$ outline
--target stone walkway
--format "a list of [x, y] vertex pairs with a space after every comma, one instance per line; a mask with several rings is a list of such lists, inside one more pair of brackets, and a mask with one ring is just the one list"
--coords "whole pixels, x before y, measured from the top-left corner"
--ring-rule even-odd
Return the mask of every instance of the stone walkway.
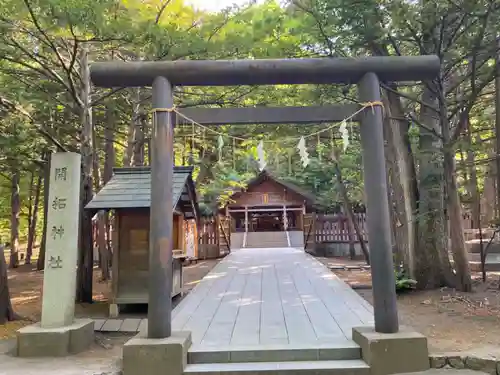
[[351, 339], [352, 326], [373, 325], [373, 311], [371, 305], [362, 298], [321, 263], [303, 251], [289, 248], [272, 249], [243, 249], [233, 252], [214, 268], [202, 281], [177, 307], [173, 313], [173, 329], [192, 331], [193, 346], [234, 346], [249, 345], [325, 343]]
[[[350, 340], [352, 326], [373, 325], [373, 311], [371, 305], [362, 298], [321, 263], [303, 251], [289, 248], [272, 249], [242, 249], [233, 252], [219, 263], [187, 296], [173, 311], [173, 330], [191, 330], [194, 346], [216, 346], [311, 344], [326, 343]], [[147, 319], [127, 319], [96, 320], [96, 330], [104, 332], [136, 332], [147, 328]]]
[[147, 319], [141, 318], [133, 318], [119, 319], [112, 318], [108, 319], [94, 319], [94, 330], [100, 332], [111, 332], [132, 333], [136, 333], [147, 328]]

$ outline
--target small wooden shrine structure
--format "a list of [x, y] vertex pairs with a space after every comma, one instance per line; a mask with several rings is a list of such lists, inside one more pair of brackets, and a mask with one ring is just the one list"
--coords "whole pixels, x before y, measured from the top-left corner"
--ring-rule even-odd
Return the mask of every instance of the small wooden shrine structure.
[[[114, 220], [112, 240], [113, 257], [112, 268], [112, 288], [110, 300], [110, 309], [111, 315], [116, 315], [119, 311], [118, 306], [124, 304], [148, 304], [149, 258], [150, 224], [151, 188], [151, 176], [149, 167], [132, 167], [130, 168], [117, 168], [113, 170], [114, 175], [85, 208], [96, 212], [101, 210], [114, 211]], [[174, 212], [173, 223], [173, 282], [172, 297], [182, 293], [182, 261], [187, 257], [196, 257], [198, 249], [197, 224], [199, 217], [199, 211], [194, 184], [192, 177], [192, 167], [175, 167], [173, 177], [173, 208]]]

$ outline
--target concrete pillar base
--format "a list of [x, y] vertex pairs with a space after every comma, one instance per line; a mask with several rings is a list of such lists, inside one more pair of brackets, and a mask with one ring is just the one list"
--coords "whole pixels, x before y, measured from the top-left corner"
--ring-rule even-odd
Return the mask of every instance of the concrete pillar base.
[[89, 349], [94, 340], [94, 322], [90, 319], [76, 319], [71, 325], [58, 328], [42, 328], [39, 323], [24, 327], [17, 331], [17, 348], [16, 352], [19, 357], [59, 357], [82, 352]]
[[170, 337], [162, 339], [148, 339], [146, 332], [141, 332], [126, 343], [123, 348], [123, 375], [164, 375], [167, 373], [170, 375], [182, 375], [187, 363], [188, 350], [192, 342], [190, 332], [173, 332]]
[[406, 327], [401, 327], [399, 332], [391, 334], [377, 333], [373, 327], [357, 327], [352, 329], [352, 338], [361, 348], [363, 360], [370, 366], [371, 371], [371, 375], [387, 375], [399, 373], [408, 373], [428, 370], [430, 368], [429, 355], [426, 337]]

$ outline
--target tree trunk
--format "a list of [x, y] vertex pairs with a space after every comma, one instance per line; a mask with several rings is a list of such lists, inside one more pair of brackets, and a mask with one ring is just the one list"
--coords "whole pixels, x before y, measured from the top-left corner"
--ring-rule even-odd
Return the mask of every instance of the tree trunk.
[[[461, 148], [458, 152], [460, 153], [460, 160], [462, 163], [464, 167], [461, 170], [462, 174], [462, 178], [463, 180], [465, 185], [468, 186], [469, 180], [467, 172], [467, 157], [470, 157], [468, 152], [466, 158], [462, 149]], [[469, 147], [471, 145], [470, 141], [469, 143]]]
[[[105, 128], [105, 148], [104, 146], [105, 155], [103, 177], [104, 184], [107, 184], [112, 177], [113, 173], [113, 168], [115, 164], [115, 157], [114, 141], [115, 133], [114, 129], [115, 123], [114, 109], [109, 107], [108, 108], [106, 113], [107, 115], [107, 125]], [[104, 229], [103, 238], [99, 241], [103, 241], [102, 246], [101, 258], [102, 280], [110, 280], [110, 269], [112, 256], [111, 239], [111, 232], [109, 216], [109, 212], [102, 212], [103, 218], [99, 217], [100, 220], [103, 220]]]
[[497, 39], [496, 69], [495, 88], [495, 119], [496, 141], [496, 194], [497, 210], [496, 217], [497, 225], [500, 225], [500, 35]]
[[149, 136], [146, 141], [147, 149], [147, 163], [146, 165], [150, 166], [152, 163], [152, 157], [151, 140], [151, 136]]
[[4, 325], [7, 321], [11, 321], [15, 319], [15, 315], [12, 307], [9, 290], [8, 283], [7, 265], [4, 254], [4, 246], [0, 243], [0, 325]]
[[[416, 271], [417, 288], [422, 289], [433, 289], [445, 285], [454, 286], [454, 278], [447, 250], [447, 234], [444, 212], [444, 181], [443, 160], [441, 152], [442, 142], [434, 133], [439, 133], [439, 118], [437, 112], [426, 106], [422, 106], [420, 114], [420, 122], [425, 125], [427, 129], [421, 127], [419, 139], [420, 150], [419, 155], [419, 179], [418, 234], [421, 245], [416, 255]], [[428, 105], [437, 108], [438, 101], [433, 89], [428, 86], [432, 84], [428, 82], [422, 95], [422, 101]]]
[[[344, 201], [344, 211], [346, 212], [347, 222], [347, 228], [349, 244], [349, 255], [351, 260], [355, 260], [356, 255], [355, 248], [355, 234], [353, 231], [353, 221], [351, 215], [352, 211], [351, 206]], [[360, 244], [362, 241], [362, 239], [360, 239]], [[350, 211], [349, 213], [347, 212]]]
[[466, 159], [469, 171], [469, 177], [466, 181], [468, 191], [470, 195], [471, 201], [472, 223], [471, 228], [475, 229], [480, 228], [481, 222], [481, 211], [480, 194], [478, 186], [477, 171], [476, 169], [474, 152], [472, 148], [473, 147], [471, 133], [471, 125], [468, 117], [467, 122], [467, 128], [466, 139], [468, 144], [467, 155]]
[[132, 111], [131, 120], [129, 123], [127, 133], [127, 142], [126, 149], [124, 153], [123, 161], [123, 165], [126, 167], [132, 165], [132, 161], [134, 152], [134, 142], [136, 138], [136, 134], [135, 134], [137, 127], [137, 122], [139, 121], [141, 100], [141, 88], [135, 88], [131, 89], [132, 103]]
[[145, 146], [145, 133], [144, 135], [145, 128], [146, 116], [141, 112], [137, 114], [135, 122], [135, 127], [133, 147], [132, 166], [144, 166]]
[[[35, 189], [35, 171], [30, 171], [30, 179], [28, 199], [28, 214], [26, 220], [27, 220], [28, 234], [28, 240], [29, 242], [31, 224], [33, 215], [33, 208]], [[25, 264], [29, 264], [31, 263], [27, 262], [28, 258], [31, 258], [32, 254], [32, 247], [30, 250], [27, 245], [26, 252]]]
[[[401, 186], [396, 182], [400, 179], [397, 175], [394, 145], [392, 143], [390, 133], [390, 123], [389, 118], [385, 117], [384, 120], [384, 127], [383, 131], [385, 147], [386, 174], [387, 184], [387, 191], [391, 228], [391, 241], [394, 265], [398, 270], [403, 265], [408, 272], [405, 261], [406, 258], [408, 241], [407, 240], [405, 231], [399, 223], [400, 223], [398, 208], [396, 201], [402, 198], [396, 196], [402, 194]], [[383, 96], [384, 108], [388, 108], [388, 104]]]
[[82, 83], [81, 100], [83, 104], [81, 111], [81, 124], [82, 128], [81, 137], [82, 172], [82, 184], [80, 204], [81, 221], [80, 230], [80, 245], [77, 290], [77, 302], [92, 303], [93, 264], [93, 245], [92, 234], [93, 230], [91, 213], [83, 208], [90, 202], [93, 197], [93, 180], [92, 176], [93, 162], [92, 128], [93, 128], [92, 115], [90, 104], [90, 77], [87, 46], [83, 46], [81, 50], [81, 55], [80, 60]]
[[484, 181], [484, 190], [483, 199], [485, 204], [482, 210], [484, 217], [485, 224], [490, 225], [494, 222], [495, 215], [495, 211], [498, 203], [496, 201], [496, 181], [495, 183], [496, 175], [496, 158], [494, 153], [489, 153], [489, 158], [493, 161], [487, 164], [486, 175]]
[[[385, 91], [384, 100], [387, 113], [385, 117], [385, 125], [387, 134], [388, 146], [391, 150], [388, 154], [393, 156], [392, 164], [391, 185], [394, 192], [393, 197], [395, 208], [394, 216], [397, 222], [394, 226], [396, 230], [395, 235], [397, 251], [401, 254], [405, 271], [410, 278], [415, 278], [416, 272], [415, 251], [421, 251], [417, 236], [417, 219], [415, 215], [419, 196], [415, 164], [408, 134], [409, 128], [409, 122], [405, 119], [400, 97], [389, 91]], [[391, 89], [397, 90], [396, 86]]]
[[438, 86], [439, 95], [440, 121], [444, 145], [443, 151], [444, 155], [444, 161], [443, 165], [444, 169], [447, 208], [449, 220], [450, 238], [456, 276], [456, 288], [464, 292], [470, 292], [472, 289], [472, 283], [463, 230], [463, 219], [461, 205], [458, 193], [458, 189], [456, 181], [455, 153], [455, 149], [451, 141], [450, 133], [450, 129], [445, 99], [442, 85]]
[[10, 268], [17, 268], [19, 265], [19, 223], [21, 209], [20, 194], [20, 189], [19, 185], [20, 181], [20, 172], [16, 170], [12, 172], [11, 181], [11, 225], [10, 248]]
[[[393, 156], [391, 163], [393, 168], [389, 176], [394, 194], [389, 202], [394, 201], [395, 205], [395, 211], [393, 217], [397, 219], [398, 226], [393, 222], [396, 231], [393, 235], [398, 253], [402, 255], [403, 265], [408, 276], [414, 279], [417, 272], [416, 252], [425, 250], [425, 243], [421, 242], [418, 233], [418, 221], [417, 217], [419, 194], [417, 172], [413, 153], [408, 133], [410, 123], [405, 119], [403, 106], [399, 95], [397, 86], [388, 84], [389, 90], [384, 90], [382, 98], [387, 112], [384, 123], [386, 130], [388, 145]], [[390, 52], [386, 44], [374, 43], [373, 36], [369, 34], [365, 36], [373, 55], [389, 56]], [[394, 211], [394, 206], [389, 208]]]
[[37, 270], [44, 270], [46, 249], [47, 229], [48, 224], [47, 222], [49, 199], [50, 177], [51, 159], [51, 155], [48, 151], [45, 158], [46, 162], [44, 166], [43, 179], [44, 198], [43, 201], [43, 225], [42, 236], [40, 245], [39, 256], [37, 262]]
[[106, 233], [107, 215], [106, 211], [99, 211], [97, 221], [97, 243], [100, 256], [101, 281], [106, 281], [110, 279], [110, 274], [109, 253], [106, 238]]
[[334, 166], [337, 183], [339, 187], [340, 191], [342, 197], [345, 210], [348, 217], [348, 225], [352, 224], [355, 232], [357, 234], [360, 244], [361, 249], [365, 258], [366, 263], [369, 265], [370, 263], [370, 258], [369, 251], [363, 238], [358, 224], [354, 217], [354, 214], [348, 196], [343, 180], [341, 170], [338, 164], [338, 155], [335, 146], [333, 146], [331, 156]]
[[[93, 244], [93, 257], [96, 247], [99, 255], [99, 266], [101, 270], [101, 281], [107, 281], [109, 278], [109, 267], [107, 254], [106, 237], [106, 211], [99, 211], [97, 215], [97, 220], [95, 226], [96, 229]], [[97, 140], [95, 127], [93, 126], [92, 132], [93, 136], [92, 142], [93, 146], [93, 177], [95, 190], [99, 191], [104, 184], [100, 168], [100, 163], [98, 149], [102, 148], [102, 145]], [[105, 123], [105, 132], [104, 136], [105, 140], [105, 144], [108, 142], [106, 138], [107, 134], [107, 128], [109, 124]]]
[[38, 174], [34, 194], [35, 194], [30, 223], [29, 229], [26, 259], [25, 264], [31, 264], [31, 260], [35, 243], [36, 237], [36, 230], [38, 218], [39, 205], [41, 192], [42, 176], [39, 171]]

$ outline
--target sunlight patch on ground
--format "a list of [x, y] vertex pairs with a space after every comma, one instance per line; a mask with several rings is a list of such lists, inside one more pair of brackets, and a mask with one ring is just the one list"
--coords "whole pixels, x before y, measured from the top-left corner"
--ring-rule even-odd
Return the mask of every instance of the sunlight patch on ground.
[[239, 306], [246, 306], [258, 304], [261, 304], [263, 301], [259, 299], [244, 298], [242, 299], [234, 302]]
[[0, 325], [0, 340], [13, 338], [16, 337], [16, 333], [18, 329], [33, 323], [30, 321], [24, 320], [20, 320], [18, 321], [8, 322], [8, 323], [4, 325]]
[[30, 302], [36, 300], [37, 300], [41, 297], [37, 294], [29, 296], [25, 296], [15, 297], [11, 298], [12, 303], [15, 304], [21, 304]]
[[209, 274], [203, 278], [207, 279], [214, 279], [222, 277], [226, 275], [226, 273], [215, 273], [213, 274]]
[[191, 282], [187, 283], [184, 283], [184, 286], [188, 286], [195, 285], [199, 284], [201, 281], [201, 279], [197, 280], [195, 280]]

